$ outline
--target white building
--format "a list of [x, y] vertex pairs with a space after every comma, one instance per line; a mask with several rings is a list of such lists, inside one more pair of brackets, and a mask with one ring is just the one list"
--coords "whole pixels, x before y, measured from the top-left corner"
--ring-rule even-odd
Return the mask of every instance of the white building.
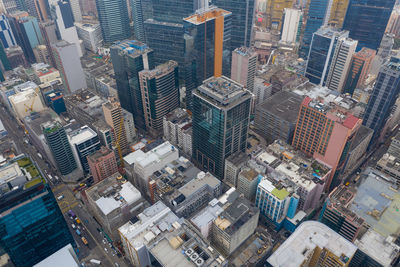
[[295, 44], [297, 41], [297, 37], [299, 33], [299, 25], [301, 28], [302, 20], [302, 11], [298, 9], [286, 8], [284, 10], [284, 19], [281, 38], [281, 41], [287, 44]]
[[82, 21], [82, 17], [81, 8], [79, 2], [81, 1], [77, 0], [69, 0], [69, 1], [73, 15], [74, 19], [75, 22], [79, 22]]
[[240, 47], [235, 49], [232, 53], [231, 75], [231, 79], [243, 85], [247, 89], [251, 92], [255, 91], [254, 90], [254, 83], [257, 66], [257, 59], [258, 55], [253, 48], [244, 47]]
[[42, 111], [46, 108], [45, 107], [38, 93], [33, 89], [30, 89], [16, 93], [8, 98], [15, 113], [20, 120], [29, 115], [33, 112], [38, 112]]
[[186, 155], [191, 156], [192, 154], [192, 121], [189, 115], [185, 109], [178, 108], [166, 115], [163, 119], [163, 130], [165, 139], [180, 148]]
[[339, 40], [336, 46], [335, 51], [333, 55], [332, 61], [328, 75], [326, 85], [329, 89], [341, 92], [343, 91], [343, 87], [345, 82], [347, 73], [349, 68], [352, 57], [355, 52], [358, 42], [349, 38], [344, 38], [346, 39]]
[[168, 142], [164, 142], [164, 143], [151, 150], [146, 153], [141, 150], [136, 151], [131, 153], [124, 157], [125, 166], [128, 174], [134, 181], [134, 183], [139, 189], [147, 191], [149, 178], [155, 171], [158, 171], [165, 167], [165, 165], [179, 158], [179, 152], [177, 148]]
[[271, 96], [272, 92], [272, 84], [271, 84], [267, 82], [263, 79], [258, 77], [255, 77], [254, 92], [252, 93], [254, 93], [256, 97], [255, 104], [256, 106], [262, 104], [265, 100]]
[[76, 45], [63, 40], [52, 45], [53, 53], [56, 63], [58, 71], [59, 71], [65, 87], [65, 94], [70, 94], [80, 89], [86, 89], [87, 87], [86, 81], [82, 67], [78, 50]]
[[77, 31], [78, 37], [82, 40], [85, 47], [87, 49], [95, 53], [97, 53], [99, 47], [101, 47], [103, 43], [103, 40], [101, 31], [100, 24], [82, 23], [75, 22], [75, 24]]
[[[61, 2], [56, 3], [54, 6], [56, 13], [56, 21], [60, 35], [62, 40], [66, 41], [75, 45], [79, 56], [79, 58], [83, 56], [83, 53], [81, 45], [81, 40], [79, 40], [76, 28], [75, 26], [66, 26], [64, 21], [63, 18], [61, 10], [59, 5]], [[76, 1], [78, 0], [74, 0], [72, 1]]]
[[135, 141], [136, 137], [136, 131], [134, 121], [133, 114], [124, 109], [122, 109], [124, 124], [127, 140], [128, 143], [132, 143]]
[[76, 267], [81, 266], [78, 258], [74, 249], [71, 244], [69, 244], [54, 253], [49, 256], [33, 266], [34, 267], [50, 267], [54, 266], [63, 267]]

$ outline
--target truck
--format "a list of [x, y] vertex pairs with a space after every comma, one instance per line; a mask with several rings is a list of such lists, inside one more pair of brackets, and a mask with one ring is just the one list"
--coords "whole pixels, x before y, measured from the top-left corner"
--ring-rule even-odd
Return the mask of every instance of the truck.
[[80, 233], [79, 229], [76, 229], [76, 234], [79, 236], [81, 236], [81, 231]]
[[82, 242], [87, 246], [88, 246], [88, 242], [86, 238], [85, 237], [81, 237]]
[[94, 264], [101, 265], [101, 261], [95, 259], [91, 259], [90, 262]]

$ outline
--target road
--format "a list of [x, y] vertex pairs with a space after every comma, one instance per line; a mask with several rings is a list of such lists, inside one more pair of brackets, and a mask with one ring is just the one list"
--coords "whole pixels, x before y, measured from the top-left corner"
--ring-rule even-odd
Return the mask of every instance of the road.
[[[37, 149], [29, 143], [27, 145], [23, 140], [27, 138], [23, 130], [4, 106], [0, 104], [0, 118], [9, 135], [15, 143], [18, 152], [28, 154], [37, 165], [50, 186], [56, 198], [63, 195], [62, 199], [57, 199], [58, 203], [77, 245], [78, 251], [78, 256], [80, 260], [87, 258], [89, 255], [101, 261], [103, 266], [116, 266], [114, 262], [117, 262], [119, 266], [129, 266], [123, 259], [113, 255], [108, 243], [103, 245], [103, 237], [97, 230], [97, 224], [80, 201], [76, 199], [74, 194], [69, 186], [61, 182], [54, 179], [50, 180], [48, 174], [53, 175], [51, 177], [60, 176], [57, 170], [51, 168], [51, 167], [45, 158], [39, 158]], [[76, 215], [80, 218], [82, 222], [80, 228], [81, 236], [77, 235], [76, 230], [72, 229], [72, 224], [78, 225], [67, 214], [70, 209], [74, 211]], [[88, 240], [88, 246], [84, 245], [80, 237], [83, 236]], [[107, 247], [107, 251], [103, 248]]]

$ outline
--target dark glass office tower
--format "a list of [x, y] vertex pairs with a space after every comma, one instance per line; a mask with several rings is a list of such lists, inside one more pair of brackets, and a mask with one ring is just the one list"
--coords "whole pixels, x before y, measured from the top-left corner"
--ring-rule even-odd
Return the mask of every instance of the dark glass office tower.
[[392, 57], [389, 62], [382, 66], [377, 78], [371, 95], [368, 102], [363, 119], [363, 125], [364, 125], [374, 130], [374, 133], [372, 137], [370, 147], [377, 143], [380, 136], [397, 98], [400, 92], [400, 58], [394, 58]]
[[252, 28], [254, 16], [254, 12], [255, 0], [213, 0], [212, 3], [218, 7], [228, 11], [232, 12], [232, 21], [231, 38], [230, 51], [231, 51], [242, 46], [246, 46], [249, 47], [250, 45], [252, 33]]
[[394, 0], [350, 0], [343, 25], [343, 29], [350, 31], [349, 37], [355, 40], [358, 40], [358, 51], [363, 47], [367, 47], [376, 50], [379, 48], [383, 36], [389, 19], [396, 1]]
[[204, 81], [193, 93], [193, 130], [192, 135], [193, 160], [202, 170], [210, 172], [220, 179], [224, 178], [224, 167], [225, 159], [232, 154], [239, 151], [245, 152], [249, 121], [251, 101], [251, 95], [249, 91], [245, 90], [243, 86], [227, 77], [222, 76], [220, 77], [212, 77]]
[[144, 20], [143, 15], [142, 0], [132, 0], [132, 16], [134, 24], [134, 38], [142, 42], [145, 42]]
[[122, 42], [118, 42], [111, 47], [111, 57], [115, 74], [117, 89], [121, 107], [125, 109], [133, 114], [136, 126], [144, 130], [146, 129], [142, 102], [142, 98], [139, 81], [139, 77], [138, 73], [143, 70], [154, 69], [153, 50], [147, 46], [147, 45], [135, 40], [126, 40]]
[[110, 44], [116, 41], [124, 40], [130, 37], [131, 35], [129, 23], [129, 18], [127, 4], [125, 0], [96, 0], [96, 5], [100, 24], [104, 41], [106, 44]]
[[338, 31], [333, 28], [329, 27], [321, 27], [318, 31], [314, 33], [307, 62], [305, 75], [312, 83], [324, 85], [327, 78], [336, 46], [339, 41], [343, 40], [348, 37], [348, 31]]
[[[10, 257], [13, 263], [19, 267], [28, 267], [32, 266], [69, 244], [76, 245], [53, 194], [48, 184], [46, 184], [37, 168], [28, 157], [22, 156], [8, 163], [0, 169], [0, 180], [2, 180], [0, 194], [0, 245]], [[10, 177], [10, 170], [11, 168], [13, 177]]]
[[185, 37], [185, 67], [186, 105], [188, 109], [191, 109], [192, 90], [201, 85], [203, 81], [213, 76], [222, 76], [220, 75], [230, 76], [231, 57], [230, 44], [232, 19], [231, 12], [218, 8], [211, 8], [184, 19]]
[[4, 46], [3, 45], [1, 41], [0, 44], [0, 60], [3, 67], [5, 71], [11, 70], [12, 68], [10, 63], [5, 52]]
[[194, 12], [194, 0], [152, 0], [153, 14], [153, 19], [160, 21], [166, 22], [177, 23], [182, 23], [182, 19], [190, 15]]
[[309, 50], [312, 40], [313, 34], [325, 23], [328, 18], [329, 14], [327, 14], [329, 4], [330, 0], [310, 0], [308, 9], [306, 25], [301, 43], [301, 47], [299, 51], [299, 57], [306, 59], [308, 58]]
[[49, 122], [42, 125], [43, 133], [51, 151], [56, 162], [57, 166], [60, 171], [61, 175], [67, 175], [73, 172], [77, 168], [77, 164], [74, 157], [69, 141], [64, 128], [59, 122]]

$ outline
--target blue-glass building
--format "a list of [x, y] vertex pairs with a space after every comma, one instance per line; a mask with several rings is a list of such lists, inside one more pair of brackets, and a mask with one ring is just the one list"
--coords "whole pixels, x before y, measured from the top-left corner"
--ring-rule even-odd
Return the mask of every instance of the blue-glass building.
[[309, 52], [310, 46], [312, 41], [313, 35], [321, 26], [323, 26], [327, 19], [326, 17], [330, 15], [327, 14], [329, 3], [331, 1], [325, 0], [310, 0], [309, 7], [307, 15], [307, 20], [301, 44], [301, 47], [299, 51], [299, 56], [302, 58], [307, 59]]
[[231, 53], [234, 49], [244, 46], [249, 47], [250, 45], [252, 31], [252, 27], [254, 18], [254, 12], [255, 0], [213, 0], [212, 3], [218, 7], [228, 11], [232, 12], [231, 33], [230, 49]]
[[132, 10], [132, 16], [134, 24], [134, 38], [140, 41], [145, 42], [144, 20], [143, 14], [142, 1], [140, 0], [131, 0]]
[[136, 127], [143, 129], [146, 129], [143, 109], [142, 98], [139, 81], [139, 72], [146, 69], [154, 69], [153, 50], [143, 43], [133, 40], [126, 40], [122, 42], [118, 42], [111, 47], [111, 57], [115, 74], [118, 95], [122, 108], [133, 114]]
[[50, 122], [42, 125], [42, 127], [44, 136], [56, 162], [57, 166], [59, 170], [62, 175], [67, 175], [73, 172], [77, 168], [77, 164], [66, 133], [62, 125], [58, 122]]
[[350, 0], [347, 10], [343, 26], [343, 29], [350, 31], [349, 37], [355, 40], [358, 40], [358, 51], [363, 47], [367, 47], [376, 50], [379, 48], [383, 36], [389, 19], [396, 1], [394, 0]]
[[9, 19], [4, 15], [0, 15], [0, 40], [4, 47], [4, 48], [8, 48], [17, 44], [17, 43], [14, 36], [13, 31], [9, 22]]
[[388, 119], [396, 100], [400, 92], [400, 58], [396, 58], [392, 57], [389, 62], [383, 65], [380, 70], [366, 108], [363, 119], [363, 124], [373, 130], [375, 130], [371, 140], [370, 147], [377, 143], [387, 120]]
[[313, 34], [312, 40], [307, 63], [306, 68], [305, 75], [312, 83], [324, 85], [329, 72], [330, 67], [331, 63], [335, 50], [338, 40], [347, 38], [349, 33], [346, 31], [338, 31], [330, 27], [321, 27], [318, 31]]
[[249, 123], [251, 100], [251, 96], [250, 92], [244, 89], [242, 85], [224, 76], [219, 77], [212, 77], [204, 81], [193, 93], [193, 105], [192, 116], [193, 120], [192, 133], [192, 138], [193, 160], [200, 169], [210, 172], [220, 179], [223, 179], [224, 173], [225, 159], [232, 154], [239, 151], [245, 152]]
[[125, 0], [96, 0], [96, 5], [98, 13], [98, 16], [101, 28], [104, 41], [106, 44], [110, 44], [116, 41], [121, 41], [130, 38], [131, 34], [127, 4]]
[[[10, 257], [15, 266], [22, 267], [29, 267], [34, 265], [70, 243], [75, 247], [75, 243], [57, 203], [55, 198], [48, 184], [46, 184], [39, 171], [29, 158], [22, 156], [8, 163], [0, 168], [0, 180], [2, 180], [0, 194], [0, 246]], [[10, 174], [10, 169], [13, 169], [12, 176], [4, 174], [6, 173]]]

